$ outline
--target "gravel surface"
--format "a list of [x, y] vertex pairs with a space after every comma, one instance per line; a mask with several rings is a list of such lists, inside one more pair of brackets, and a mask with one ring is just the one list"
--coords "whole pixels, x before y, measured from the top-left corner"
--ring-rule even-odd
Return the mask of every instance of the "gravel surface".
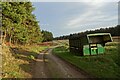
[[37, 60], [36, 61], [35, 66], [34, 64], [33, 74], [33, 78], [88, 78], [84, 75], [79, 71], [78, 71], [69, 65], [64, 62], [64, 61], [57, 57], [52, 54], [52, 49], [48, 49], [46, 53], [40, 53]]

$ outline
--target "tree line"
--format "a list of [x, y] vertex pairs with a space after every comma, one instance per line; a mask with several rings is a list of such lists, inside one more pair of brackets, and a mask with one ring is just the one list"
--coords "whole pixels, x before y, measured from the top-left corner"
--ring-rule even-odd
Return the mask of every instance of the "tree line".
[[50, 41], [54, 40], [53, 39], [53, 35], [52, 32], [46, 31], [47, 30], [42, 30], [43, 38], [43, 42]]
[[64, 35], [59, 37], [55, 37], [54, 40], [58, 40], [69, 39], [69, 36], [72, 35], [84, 35], [98, 33], [109, 33], [113, 36], [120, 36], [120, 25], [117, 25], [117, 26], [106, 28], [102, 28], [94, 30], [89, 30], [88, 32], [88, 30], [84, 32], [76, 33], [68, 35]]
[[[2, 32], [3, 36], [2, 39], [3, 37], [2, 41], [3, 43], [5, 42], [9, 42], [11, 45], [11, 43], [16, 44], [29, 44], [42, 42], [43, 40], [46, 41], [48, 41], [43, 39], [47, 38], [43, 36], [48, 35], [50, 34], [42, 34], [43, 32], [42, 33], [39, 24], [38, 26], [39, 21], [36, 20], [36, 16], [33, 14], [32, 13], [34, 9], [35, 11], [35, 8], [33, 7], [31, 2], [2, 2]], [[48, 32], [50, 31], [45, 31]], [[51, 32], [50, 35], [52, 34]], [[52, 40], [51, 38], [50, 40]]]

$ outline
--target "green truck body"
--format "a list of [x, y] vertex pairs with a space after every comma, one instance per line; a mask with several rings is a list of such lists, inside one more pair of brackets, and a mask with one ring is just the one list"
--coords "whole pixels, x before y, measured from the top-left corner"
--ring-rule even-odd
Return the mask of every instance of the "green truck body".
[[70, 51], [71, 52], [78, 55], [93, 55], [104, 54], [105, 50], [104, 45], [105, 47], [105, 43], [110, 42], [112, 41], [111, 34], [109, 33], [95, 33], [97, 34], [93, 34], [81, 35], [83, 34], [79, 35], [70, 35], [69, 41]]

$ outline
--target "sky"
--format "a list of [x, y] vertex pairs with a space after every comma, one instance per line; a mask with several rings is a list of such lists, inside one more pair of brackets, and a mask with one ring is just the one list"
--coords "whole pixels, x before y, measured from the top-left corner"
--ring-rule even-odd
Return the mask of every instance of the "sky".
[[32, 3], [35, 8], [34, 12], [33, 10], [33, 15], [34, 13], [36, 17], [39, 22], [39, 23], [41, 30], [45, 30], [50, 31], [52, 32], [54, 37], [56, 37], [64, 35], [68, 35], [74, 33], [82, 32], [88, 30], [92, 30], [96, 29], [109, 27], [116, 26], [118, 23], [118, 2], [105, 2], [93, 0], [95, 1], [91, 2], [93, 1], [89, 2], [32, 2]]

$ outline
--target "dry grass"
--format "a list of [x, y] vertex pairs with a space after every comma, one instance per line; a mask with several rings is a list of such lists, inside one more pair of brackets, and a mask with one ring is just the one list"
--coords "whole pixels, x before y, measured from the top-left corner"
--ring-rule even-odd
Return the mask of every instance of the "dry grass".
[[11, 46], [13, 47], [5, 46], [6, 45], [2, 46], [2, 52], [3, 50], [2, 59], [2, 68], [3, 66], [2, 71], [2, 78], [31, 78], [32, 76], [32, 66], [34, 65], [33, 61], [34, 63], [34, 60], [40, 51], [44, 50], [44, 49], [48, 47], [43, 46], [41, 47], [37, 45], [25, 46], [18, 45], [16, 46]]

